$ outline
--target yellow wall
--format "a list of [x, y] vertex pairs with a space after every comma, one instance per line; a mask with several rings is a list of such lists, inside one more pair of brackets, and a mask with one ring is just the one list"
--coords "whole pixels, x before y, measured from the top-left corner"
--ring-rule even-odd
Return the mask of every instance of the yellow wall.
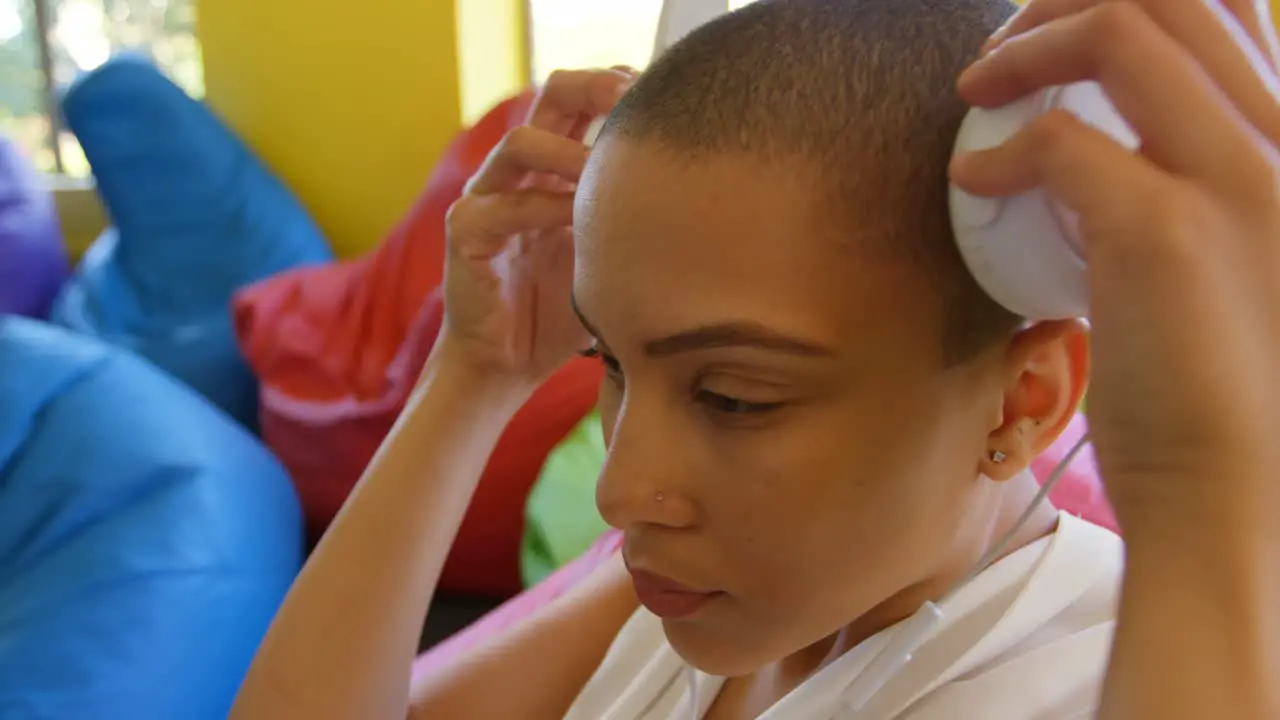
[[460, 106], [464, 125], [471, 125], [495, 104], [529, 81], [529, 53], [526, 8], [525, 0], [456, 0], [460, 88]]
[[[524, 76], [523, 32], [512, 34], [522, 14], [521, 0], [227, 0], [197, 0], [199, 31], [203, 47], [207, 96], [212, 105], [304, 201], [342, 255], [352, 255], [375, 245], [413, 203], [441, 150], [461, 127], [464, 105], [490, 100], [516, 89]], [[461, 16], [455, 11], [465, 3], [486, 6], [491, 24], [479, 28], [470, 8]], [[513, 42], [500, 53], [478, 54], [477, 43], [491, 44], [505, 38]], [[460, 79], [466, 74], [467, 93]]]
[[64, 242], [71, 257], [76, 258], [80, 257], [107, 226], [108, 222], [96, 192], [90, 183], [72, 185], [68, 183], [60, 186], [56, 184], [53, 191], [56, 210], [59, 216]]

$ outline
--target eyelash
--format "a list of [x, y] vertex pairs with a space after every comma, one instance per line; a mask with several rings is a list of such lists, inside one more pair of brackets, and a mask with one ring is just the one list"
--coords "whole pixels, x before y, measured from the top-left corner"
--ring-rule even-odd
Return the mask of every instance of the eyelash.
[[[748, 401], [705, 390], [698, 390], [694, 392], [694, 399], [715, 414], [729, 417], [738, 417], [762, 414], [782, 407], [784, 403], [760, 403]], [[581, 357], [598, 359], [602, 364], [609, 378], [620, 385], [622, 381], [622, 372], [620, 364], [614, 357], [602, 351], [598, 345], [594, 345], [580, 352]]]
[[594, 344], [579, 353], [582, 357], [598, 360], [604, 367], [606, 371], [611, 377], [616, 376], [621, 377], [621, 368], [616, 358], [603, 352], [598, 345]]

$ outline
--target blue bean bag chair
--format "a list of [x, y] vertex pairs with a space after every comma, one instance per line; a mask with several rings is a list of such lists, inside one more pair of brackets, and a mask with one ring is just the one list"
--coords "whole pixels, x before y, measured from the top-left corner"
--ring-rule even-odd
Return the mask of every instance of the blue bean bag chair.
[[56, 295], [69, 274], [69, 264], [53, 199], [48, 190], [43, 187], [34, 169], [13, 143], [0, 137], [0, 314], [16, 314], [34, 317], [46, 317]]
[[257, 384], [236, 346], [229, 306], [235, 290], [287, 269], [333, 259], [327, 242], [304, 208], [231, 131], [201, 103], [189, 97], [145, 59], [121, 55], [78, 79], [64, 95], [63, 110], [68, 125], [81, 143], [113, 225], [87, 253], [57, 301], [52, 317], [56, 323], [129, 347], [182, 380], [251, 429], [257, 426]]
[[259, 641], [302, 561], [301, 512], [289, 479], [270, 453], [249, 433], [194, 392], [135, 355], [45, 323], [12, 316], [0, 318], [0, 718], [18, 720], [223, 720]]

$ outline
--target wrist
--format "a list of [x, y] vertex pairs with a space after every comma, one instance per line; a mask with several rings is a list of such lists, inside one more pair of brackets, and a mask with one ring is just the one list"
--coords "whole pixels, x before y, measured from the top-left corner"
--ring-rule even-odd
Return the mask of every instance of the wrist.
[[1126, 577], [1136, 579], [1160, 578], [1185, 585], [1204, 584], [1204, 590], [1220, 593], [1223, 601], [1229, 601], [1240, 620], [1254, 615], [1252, 609], [1273, 616], [1272, 610], [1280, 599], [1280, 577], [1274, 570], [1280, 566], [1280, 547], [1275, 530], [1244, 522], [1232, 522], [1230, 514], [1197, 510], [1163, 522], [1147, 522], [1122, 526], [1125, 534]]
[[[1235, 718], [1275, 718], [1280, 702], [1273, 679], [1280, 668], [1280, 629], [1274, 609], [1280, 600], [1280, 579], [1275, 572], [1279, 555], [1270, 533], [1223, 523], [1223, 514], [1198, 510], [1182, 513], [1180, 523], [1164, 522], [1133, 526], [1133, 540], [1126, 525], [1126, 562], [1108, 689], [1120, 710], [1099, 717], [1214, 717], [1210, 710]], [[1175, 703], [1163, 692], [1146, 692], [1151, 683], [1183, 684], [1195, 689]]]
[[[1214, 681], [1231, 691], [1242, 704], [1273, 708], [1277, 700], [1271, 681], [1280, 665], [1280, 623], [1274, 609], [1280, 602], [1280, 537], [1266, 482], [1238, 474], [1227, 479], [1223, 476], [1167, 479], [1169, 492], [1150, 497], [1146, 507], [1131, 506], [1120, 518], [1125, 537], [1126, 559], [1123, 597], [1122, 628], [1141, 637], [1137, 645], [1161, 642], [1160, 635], [1176, 627], [1188, 654], [1201, 653], [1217, 665], [1223, 677]], [[1151, 633], [1143, 638], [1140, 625], [1148, 625]], [[1243, 712], [1235, 717], [1260, 717]]]
[[455, 344], [443, 332], [424, 365], [408, 404], [417, 405], [427, 396], [451, 398], [469, 408], [467, 412], [484, 418], [500, 420], [504, 426], [536, 390], [536, 385], [511, 376], [484, 370], [457, 349]]
[[[1126, 544], [1133, 551], [1149, 547], [1156, 552], [1170, 545], [1207, 550], [1212, 547], [1222, 550], [1233, 547], [1238, 552], [1280, 552], [1280, 525], [1274, 522], [1280, 507], [1275, 501], [1278, 487], [1262, 473], [1223, 466], [1212, 472], [1134, 478], [1112, 483], [1109, 475], [1106, 483], [1125, 537]], [[1116, 491], [1116, 486], [1143, 490], [1139, 492]]]

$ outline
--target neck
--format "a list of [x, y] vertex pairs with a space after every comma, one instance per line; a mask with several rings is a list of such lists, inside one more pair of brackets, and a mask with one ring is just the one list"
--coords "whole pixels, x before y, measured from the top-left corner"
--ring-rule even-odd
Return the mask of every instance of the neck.
[[[1018, 519], [1026, 510], [1039, 490], [1039, 484], [1029, 471], [1002, 484], [998, 504], [976, 541], [957, 548], [955, 553], [932, 577], [904, 589], [830, 636], [780, 661], [768, 673], [778, 680], [786, 679], [792, 689], [869, 638], [915, 614], [926, 602], [939, 600], [975, 569], [975, 563], [1013, 530]], [[1051, 534], [1056, 530], [1058, 516], [1055, 508], [1046, 501], [1040, 503], [994, 560], [998, 560]]]

